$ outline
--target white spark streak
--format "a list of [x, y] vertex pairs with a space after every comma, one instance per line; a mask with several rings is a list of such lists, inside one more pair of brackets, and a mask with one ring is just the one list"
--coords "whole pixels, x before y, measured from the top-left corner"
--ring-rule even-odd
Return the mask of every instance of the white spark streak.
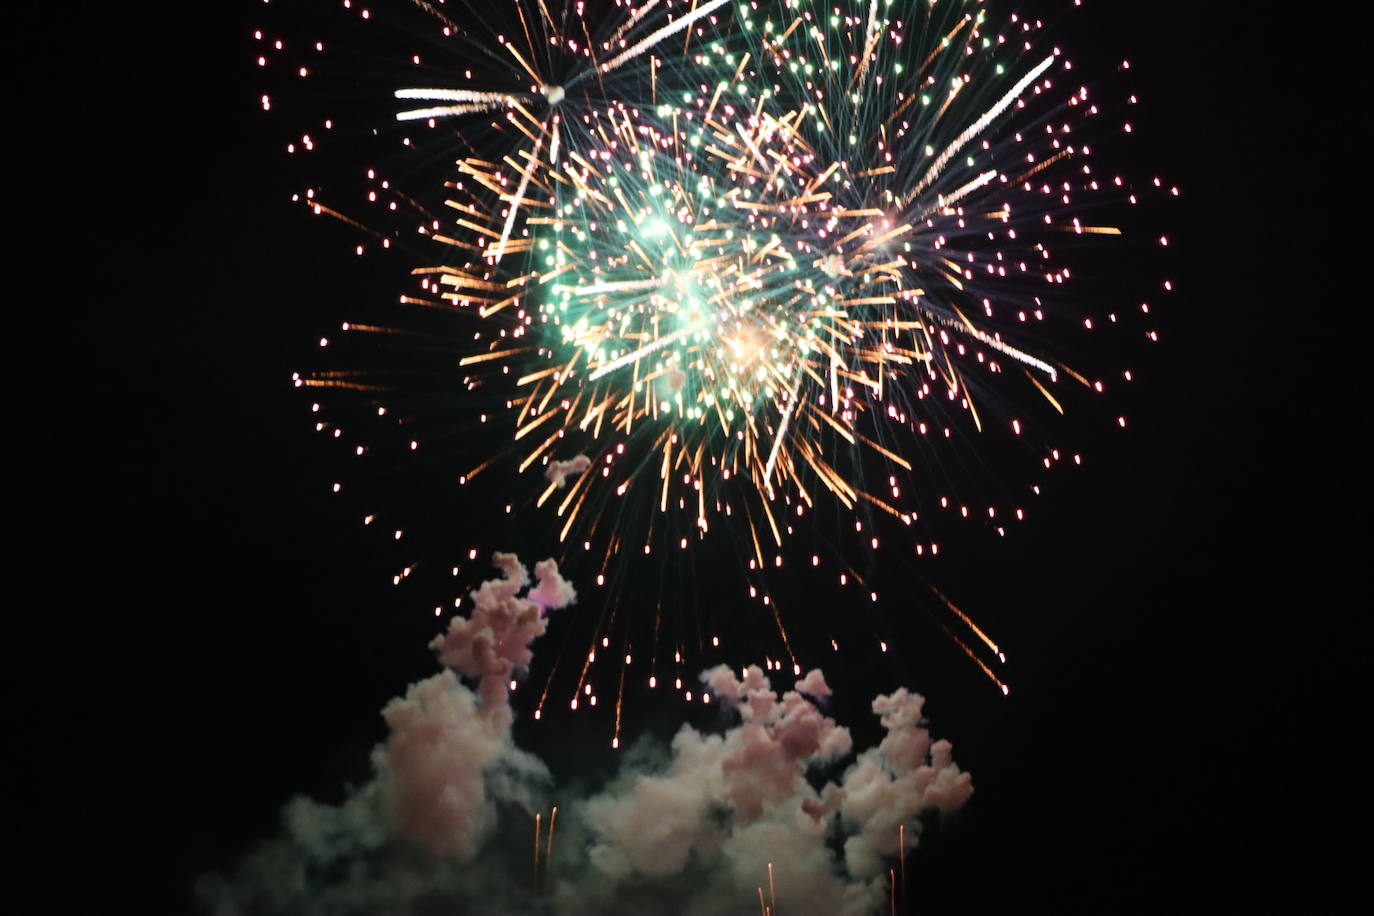
[[543, 139], [541, 136], [536, 143], [535, 148], [526, 165], [513, 199], [509, 203], [507, 216], [499, 242], [495, 252], [493, 264], [499, 263], [510, 235], [519, 207], [529, 183], [534, 168], [538, 160], [539, 153], [542, 147]]
[[922, 211], [914, 218], [918, 221], [924, 219], [932, 213], [953, 205], [972, 192], [988, 184], [999, 174], [997, 170], [990, 170], [982, 173], [950, 194], [937, 196], [936, 202]]
[[871, 0], [868, 19], [865, 44], [860, 65], [853, 82], [857, 84], [862, 80], [869, 65], [871, 55], [879, 37], [875, 30], [875, 22], [877, 10], [877, 0]]
[[698, 324], [686, 327], [664, 337], [659, 338], [647, 345], [602, 365], [589, 376], [589, 380], [593, 381], [637, 360], [703, 328], [706, 324]]
[[602, 65], [602, 72], [609, 72], [666, 38], [681, 31], [725, 4], [729, 0], [713, 0], [683, 18], [664, 26]]
[[400, 121], [423, 120], [431, 118], [449, 117], [494, 110], [502, 106], [489, 103], [469, 104], [416, 109], [396, 113], [396, 119]]
[[937, 158], [917, 185], [906, 197], [905, 203], [909, 203], [917, 195], [927, 188], [940, 173], [959, 150], [983, 130], [1024, 92], [1026, 88], [1054, 63], [1054, 56], [1049, 56], [1018, 82], [994, 105], [977, 120], [968, 126]]
[[786, 433], [797, 403], [797, 392], [803, 373], [797, 371], [792, 385], [788, 393], [788, 400], [766, 464], [763, 483], [766, 488], [770, 485], [771, 476], [779, 450]]
[[463, 89], [414, 88], [395, 90], [394, 98], [408, 100], [451, 101], [462, 103], [458, 105], [433, 107], [399, 112], [395, 116], [398, 121], [426, 119], [432, 117], [443, 117], [495, 110], [514, 103], [515, 97], [507, 93], [489, 92]]
[[659, 288], [664, 285], [664, 281], [658, 278], [641, 280], [603, 282], [574, 288], [560, 287], [560, 290], [566, 289], [575, 295], [583, 296], [611, 292], [620, 292]]
[[650, 0], [645, 5], [634, 11], [631, 15], [615, 32], [609, 39], [609, 43], [613, 43], [619, 39], [625, 32], [636, 24], [651, 9], [660, 1], [658, 0]]

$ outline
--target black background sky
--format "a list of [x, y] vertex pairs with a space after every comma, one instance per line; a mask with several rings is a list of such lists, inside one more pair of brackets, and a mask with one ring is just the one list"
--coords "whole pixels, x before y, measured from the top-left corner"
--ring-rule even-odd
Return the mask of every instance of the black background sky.
[[[13, 138], [34, 159], [10, 181], [39, 206], [20, 217], [9, 249], [39, 282], [12, 290], [11, 530], [22, 545], [9, 582], [11, 829], [35, 864], [17, 875], [54, 906], [75, 898], [102, 912], [182, 912], [195, 874], [227, 864], [275, 827], [278, 807], [295, 792], [336, 800], [343, 780], [363, 777], [367, 748], [381, 737], [380, 705], [434, 668], [422, 645], [432, 625], [390, 589], [372, 541], [328, 495], [318, 447], [287, 379], [320, 333], [348, 315], [344, 295], [389, 300], [396, 291], [286, 203], [275, 136], [262, 128], [249, 45], [256, 3], [180, 5], [65, 4], [61, 20], [17, 24], [24, 88]], [[1356, 909], [1351, 884], [1369, 821], [1354, 755], [1364, 733], [1362, 618], [1368, 613], [1365, 415], [1369, 295], [1353, 283], [1368, 231], [1369, 87], [1336, 16], [1290, 5], [1096, 1], [1113, 12], [1076, 40], [1113, 42], [1145, 72], [1161, 171], [1186, 191], [1170, 223], [1180, 291], [1158, 319], [1164, 333], [1128, 434], [1087, 444], [1089, 466], [1063, 483], [1028, 530], [986, 557], [951, 559], [938, 580], [974, 609], [1020, 607], [1001, 634], [1015, 662], [1012, 697], [996, 698], [949, 647], [941, 671], [913, 678], [979, 789], [966, 814], [938, 833], [914, 861], [932, 913], [1278, 909], [1306, 901], [1329, 912]]]

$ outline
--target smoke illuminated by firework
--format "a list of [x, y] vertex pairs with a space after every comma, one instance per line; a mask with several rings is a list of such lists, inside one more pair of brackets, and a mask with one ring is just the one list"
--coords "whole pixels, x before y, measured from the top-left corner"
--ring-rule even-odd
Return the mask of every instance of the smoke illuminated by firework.
[[923, 721], [924, 698], [903, 688], [871, 700], [885, 735], [874, 746], [858, 750], [849, 731], [824, 712], [832, 691], [818, 668], [780, 692], [757, 665], [738, 672], [720, 665], [696, 678], [703, 699], [729, 711], [729, 727], [711, 732], [683, 725], [666, 748], [646, 741], [629, 753], [611, 783], [597, 790], [555, 785], [544, 761], [515, 744], [511, 692], [552, 612], [574, 600], [574, 590], [550, 559], [535, 565], [535, 586], [517, 557], [499, 554], [492, 558], [503, 574], [473, 591], [471, 616], [454, 616], [447, 632], [431, 643], [447, 669], [412, 685], [383, 709], [389, 735], [372, 753], [372, 777], [336, 806], [297, 796], [283, 810], [280, 834], [260, 844], [232, 871], [203, 876], [197, 887], [202, 909], [219, 915], [474, 912], [575, 914], [609, 912], [721, 914], [757, 911], [854, 916], [888, 910], [907, 895], [905, 862], [932, 811], [947, 815], [963, 806], [973, 794], [972, 777], [955, 763], [949, 740], [933, 740]]
[[[911, 558], [939, 551], [926, 526], [941, 511], [979, 518], [1000, 535], [1038, 487], [994, 481], [990, 488], [1012, 497], [976, 504], [948, 483], [942, 449], [960, 457], [1006, 450], [1025, 458], [1025, 479], [1077, 454], [1057, 442], [1056, 415], [1132, 376], [1083, 367], [1083, 333], [1150, 313], [1149, 302], [1096, 299], [1089, 285], [1099, 244], [1127, 231], [1116, 218], [1145, 196], [1178, 194], [1158, 179], [1120, 176], [1093, 156], [1099, 139], [1129, 135], [1129, 93], [1102, 104], [1040, 23], [977, 0], [579, 3], [507, 0], [491, 10], [415, 1], [458, 65], [393, 89], [395, 126], [451, 137], [456, 169], [437, 193], [409, 196], [374, 174], [368, 200], [417, 217], [417, 237], [435, 244], [404, 303], [459, 315], [456, 413], [480, 402], [481, 446], [451, 474], [464, 486], [482, 474], [529, 474], [502, 487], [529, 494], [510, 501], [552, 530], [565, 551], [596, 558], [598, 580], [624, 583], [627, 564], [724, 534], [735, 548], [741, 584], [776, 628], [790, 668], [801, 668], [764, 574], [793, 556], [878, 600], [857, 559], [879, 549], [879, 532]], [[996, 684], [999, 647], [938, 592], [963, 637], [946, 628]], [[359, 391], [383, 414], [391, 389], [357, 374], [301, 373], [298, 386]], [[612, 609], [597, 620], [589, 661], [614, 638], [630, 664], [631, 611]], [[819, 521], [841, 517], [852, 535], [838, 545], [816, 538]], [[302, 199], [316, 211], [366, 226], [312, 189]], [[660, 632], [656, 614], [638, 629]]]

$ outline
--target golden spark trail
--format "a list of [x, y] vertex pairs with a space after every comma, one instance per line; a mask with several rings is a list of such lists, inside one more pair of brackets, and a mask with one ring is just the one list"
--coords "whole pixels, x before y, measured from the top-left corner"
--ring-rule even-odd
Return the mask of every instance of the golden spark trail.
[[535, 349], [534, 347], [521, 347], [504, 350], [462, 357], [457, 364], [461, 367], [476, 363], [488, 361], [531, 351]]
[[541, 820], [542, 814], [536, 811], [535, 822], [533, 853], [533, 880], [537, 884], [539, 877], [540, 837]]
[[980, 638], [988, 648], [998, 655], [999, 659], [1006, 661], [998, 645], [989, 637], [961, 610], [946, 596], [931, 584], [927, 583], [934, 594]]
[[558, 809], [558, 805], [554, 805], [551, 811], [545, 856], [544, 855], [545, 869], [545, 875], [549, 874], [549, 869], [551, 861], [551, 856]]

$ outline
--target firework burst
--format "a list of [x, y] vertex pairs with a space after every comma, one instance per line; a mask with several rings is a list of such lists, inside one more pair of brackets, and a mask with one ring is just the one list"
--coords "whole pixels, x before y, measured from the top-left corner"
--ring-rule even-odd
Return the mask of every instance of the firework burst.
[[[879, 531], [918, 531], [941, 510], [979, 518], [998, 533], [1023, 514], [1018, 487], [992, 482], [1012, 499], [971, 506], [949, 482], [961, 469], [940, 452], [982, 456], [1017, 438], [1028, 469], [1061, 461], [1050, 423], [1080, 391], [1095, 397], [1105, 383], [1073, 359], [1084, 347], [1064, 329], [1118, 323], [1120, 308], [1073, 286], [1095, 244], [1123, 231], [1101, 214], [1167, 188], [1100, 173], [1085, 138], [1106, 133], [1102, 111], [1038, 21], [994, 19], [982, 1], [929, 0], [904, 6], [887, 2], [663, 5], [651, 2], [594, 18], [582, 5], [513, 4], [520, 28], [480, 39], [486, 75], [465, 71], [463, 84], [396, 90], [401, 121], [479, 123], [504, 142], [463, 155], [439, 205], [421, 207], [420, 233], [443, 246], [443, 260], [416, 269], [421, 289], [402, 300], [462, 316], [459, 410], [482, 405], [475, 457], [455, 474], [463, 485], [497, 467], [544, 477], [527, 489], [531, 511], [552, 513], [559, 542], [599, 559], [598, 582], [624, 583], [627, 564], [726, 533], [750, 596], [767, 607], [793, 668], [798, 662], [764, 574], [797, 553], [868, 593], [860, 557], [879, 548]], [[938, 592], [960, 633], [950, 632], [995, 682], [999, 648]], [[639, 638], [631, 614], [610, 601], [591, 629], [594, 645], [630, 647]], [[331, 372], [300, 376], [301, 386], [362, 389], [378, 404], [388, 387]], [[450, 34], [459, 32], [449, 7], [422, 5]], [[936, 542], [906, 533], [907, 554], [935, 553]], [[839, 517], [854, 535], [820, 536]], [[653, 613], [651, 638], [656, 655], [661, 614]]]

